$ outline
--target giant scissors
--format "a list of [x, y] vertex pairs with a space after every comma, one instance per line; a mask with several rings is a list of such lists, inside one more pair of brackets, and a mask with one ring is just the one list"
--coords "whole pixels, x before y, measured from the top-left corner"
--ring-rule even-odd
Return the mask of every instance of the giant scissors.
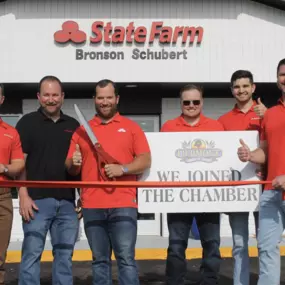
[[[104, 168], [106, 164], [119, 164], [118, 161], [111, 156], [107, 153], [99, 142], [85, 117], [76, 104], [74, 104], [74, 108], [77, 115], [80, 123], [84, 128], [91, 142], [94, 147], [97, 161], [98, 165], [98, 170], [100, 175], [105, 181], [110, 180], [106, 175], [105, 172]], [[115, 178], [111, 179], [115, 180]]]

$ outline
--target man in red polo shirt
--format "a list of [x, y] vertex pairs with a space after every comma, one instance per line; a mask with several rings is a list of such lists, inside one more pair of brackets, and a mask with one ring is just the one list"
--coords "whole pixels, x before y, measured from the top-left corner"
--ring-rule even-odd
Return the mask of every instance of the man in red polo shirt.
[[[118, 164], [107, 164], [100, 172], [96, 157], [96, 152], [83, 127], [79, 128], [73, 135], [66, 163], [69, 173], [75, 175], [81, 171], [82, 181], [103, 181], [104, 174], [110, 179], [115, 179], [119, 181], [135, 181], [138, 175], [151, 166], [151, 158], [149, 146], [145, 134], [138, 124], [120, 115], [117, 110], [119, 99], [115, 84], [109, 80], [102, 80], [96, 84], [94, 97], [97, 114], [89, 123], [98, 140], [108, 154], [117, 160]], [[93, 256], [92, 268], [93, 272], [93, 285], [112, 284], [111, 263], [111, 253], [113, 248], [119, 271], [119, 284], [124, 285], [138, 285], [139, 281], [135, 258], [135, 248], [137, 232], [137, 206], [136, 189], [131, 187], [124, 188], [83, 188], [81, 195], [85, 231]]]
[[[186, 273], [186, 267], [185, 252], [193, 219], [195, 216], [200, 235], [201, 242], [203, 249], [203, 257], [201, 267], [202, 279], [201, 284], [206, 285], [214, 285], [218, 284], [218, 276], [221, 258], [219, 249], [220, 243], [220, 213], [168, 213], [167, 219], [169, 234], [169, 244], [167, 254], [166, 271], [167, 285], [184, 285], [184, 280]], [[223, 131], [224, 129], [221, 123], [215, 120], [206, 117], [201, 113], [203, 105], [203, 94], [202, 89], [198, 86], [189, 84], [183, 87], [180, 91], [180, 98], [182, 114], [177, 118], [167, 121], [162, 127], [161, 132], [189, 132], [212, 131]]]
[[[231, 90], [233, 95], [236, 100], [236, 104], [232, 110], [222, 116], [218, 119], [223, 125], [226, 131], [230, 131], [257, 130], [259, 133], [261, 129], [261, 122], [265, 112], [266, 112], [266, 108], [258, 98], [258, 103], [255, 103], [252, 97], [255, 90], [255, 86], [252, 73], [246, 70], [237, 70], [232, 74], [231, 81]], [[234, 285], [249, 285], [249, 278], [250, 274], [249, 269], [248, 241], [249, 235], [248, 226], [249, 216], [249, 212], [236, 212], [232, 213], [229, 213], [229, 221], [232, 231], [233, 245], [232, 254], [234, 261], [234, 273], [233, 277], [234, 281]], [[254, 212], [254, 214], [256, 229], [258, 228], [258, 212]]]
[[238, 150], [238, 155], [241, 161], [247, 162], [248, 161], [259, 164], [267, 162], [267, 180], [273, 182], [266, 185], [260, 199], [259, 218], [258, 246], [259, 256], [259, 267], [260, 271], [259, 276], [258, 285], [280, 285], [280, 255], [279, 246], [285, 226], [285, 151], [284, 147], [285, 137], [285, 104], [285, 58], [279, 62], [277, 69], [277, 84], [282, 93], [282, 97], [277, 105], [267, 110], [262, 123], [261, 140], [260, 147], [253, 151], [250, 151], [247, 145], [241, 139], [241, 146]]
[[[12, 179], [20, 173], [24, 168], [24, 157], [18, 132], [11, 126], [2, 121], [0, 117], [0, 181], [4, 181]], [[12, 226], [13, 216], [13, 209], [11, 191], [9, 188], [4, 188], [0, 186], [0, 284], [4, 284], [4, 274], [5, 276], [4, 266], [6, 255], [7, 249], [9, 244]], [[4, 101], [4, 86], [0, 83], [0, 110], [2, 105]]]

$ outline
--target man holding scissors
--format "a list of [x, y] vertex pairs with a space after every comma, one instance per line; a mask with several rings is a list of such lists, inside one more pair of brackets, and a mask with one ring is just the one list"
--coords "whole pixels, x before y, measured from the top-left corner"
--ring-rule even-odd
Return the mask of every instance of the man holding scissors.
[[[136, 123], [120, 115], [117, 110], [119, 99], [115, 84], [109, 80], [102, 80], [96, 84], [94, 97], [97, 114], [88, 124], [81, 122], [86, 128], [80, 127], [73, 135], [66, 163], [67, 171], [73, 175], [81, 174], [83, 181], [103, 181], [108, 179], [122, 181], [136, 181], [136, 176], [151, 166], [151, 158], [149, 146], [143, 131]], [[136, 188], [126, 186], [122, 188], [83, 188], [81, 195], [85, 231], [93, 256], [92, 270], [93, 274], [93, 285], [112, 285], [111, 262], [111, 254], [113, 248], [119, 271], [119, 284], [124, 285], [138, 285], [139, 281], [135, 258], [135, 248], [137, 233], [137, 211]], [[96, 147], [96, 139], [107, 153], [101, 153]], [[89, 127], [93, 131], [90, 135]], [[113, 160], [107, 159], [112, 156]]]

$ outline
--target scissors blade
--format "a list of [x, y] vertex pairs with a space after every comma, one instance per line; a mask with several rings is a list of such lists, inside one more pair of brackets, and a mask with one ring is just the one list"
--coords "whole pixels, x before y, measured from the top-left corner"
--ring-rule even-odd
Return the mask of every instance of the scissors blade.
[[78, 107], [77, 104], [74, 104], [74, 107], [76, 114], [78, 117], [80, 123], [85, 129], [88, 136], [93, 144], [94, 146], [98, 141], [98, 139], [96, 137], [89, 124], [85, 117]]

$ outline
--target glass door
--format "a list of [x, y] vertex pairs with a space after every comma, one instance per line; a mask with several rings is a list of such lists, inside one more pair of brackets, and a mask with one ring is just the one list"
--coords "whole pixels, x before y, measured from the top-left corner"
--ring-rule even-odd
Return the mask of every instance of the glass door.
[[[140, 214], [139, 212], [138, 221], [138, 235], [160, 235], [161, 233], [161, 215], [159, 214]], [[130, 116], [126, 116], [129, 118], [138, 123], [144, 131], [145, 132], [159, 132], [159, 116], [151, 116], [137, 115], [134, 115]]]

